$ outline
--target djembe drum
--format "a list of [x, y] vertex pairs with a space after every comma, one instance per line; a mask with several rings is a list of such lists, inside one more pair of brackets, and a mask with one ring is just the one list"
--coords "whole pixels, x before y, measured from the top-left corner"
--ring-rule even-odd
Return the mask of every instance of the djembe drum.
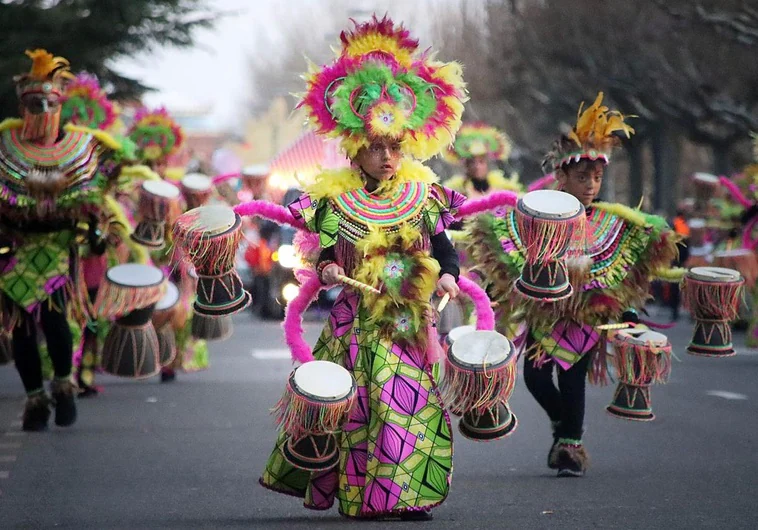
[[639, 421], [651, 421], [655, 418], [651, 406], [650, 388], [652, 384], [667, 382], [671, 369], [671, 345], [665, 335], [639, 327], [634, 329], [617, 331], [611, 338], [614, 351], [611, 361], [616, 373], [618, 382], [612, 402], [606, 409], [611, 414], [620, 418]]
[[160, 369], [158, 336], [151, 320], [156, 305], [165, 294], [166, 280], [162, 270], [149, 265], [135, 264], [124, 264], [107, 269], [105, 281], [99, 289], [95, 305], [98, 316], [105, 318], [115, 318], [104, 341], [102, 361], [102, 367], [105, 372], [118, 376], [132, 378], [144, 378], [156, 375]]
[[156, 304], [154, 313], [152, 317], [152, 322], [157, 334], [159, 349], [159, 364], [163, 367], [170, 365], [175, 359], [177, 352], [175, 332], [172, 325], [172, 320], [175, 316], [180, 298], [180, 292], [175, 283], [168, 281], [165, 295]]
[[162, 249], [165, 244], [165, 225], [171, 210], [176, 207], [180, 192], [176, 186], [164, 181], [146, 181], [141, 184], [138, 206], [139, 221], [131, 236], [134, 241], [153, 249]]
[[736, 270], [713, 267], [695, 267], [687, 272], [684, 281], [684, 300], [696, 322], [693, 337], [687, 349], [688, 353], [695, 355], [717, 357], [731, 356], [735, 354], [732, 343], [732, 332], [729, 323], [738, 317], [739, 307], [745, 281]]
[[752, 289], [758, 280], [758, 258], [755, 251], [743, 248], [718, 251], [713, 253], [713, 266], [720, 268], [735, 270], [744, 278], [746, 289]]
[[180, 183], [181, 191], [187, 205], [187, 209], [193, 209], [205, 205], [211, 197], [213, 192], [212, 180], [208, 177], [199, 173], [193, 173], [187, 175], [181, 179]]
[[218, 341], [227, 339], [233, 334], [233, 322], [231, 316], [208, 316], [196, 313], [192, 316], [191, 327], [191, 334], [193, 338], [211, 341]]
[[579, 245], [584, 241], [584, 230], [586, 218], [582, 204], [573, 196], [564, 192], [549, 190], [541, 190], [528, 193], [518, 200], [515, 215], [519, 235], [525, 247], [525, 262], [520, 276], [516, 283], [517, 292], [528, 298], [544, 301], [557, 301], [571, 296], [573, 289], [570, 283], [565, 257], [572, 244]]
[[335, 466], [339, 460], [339, 450], [334, 433], [340, 430], [347, 421], [356, 400], [357, 385], [352, 376], [345, 368], [332, 362], [315, 360], [308, 362], [298, 367], [290, 374], [284, 395], [274, 409], [278, 424], [288, 436], [288, 440], [283, 446], [283, 456], [295, 467], [312, 472], [326, 470]]
[[174, 235], [184, 258], [191, 262], [197, 275], [196, 299], [193, 306], [196, 314], [212, 317], [228, 316], [244, 310], [250, 303], [251, 297], [243, 288], [242, 281], [234, 268], [236, 253], [242, 237], [240, 216], [227, 206], [204, 206], [187, 211], [178, 217], [174, 225]]
[[703, 219], [696, 218], [689, 221], [688, 226], [690, 230], [690, 234], [687, 245], [690, 251], [686, 266], [690, 268], [695, 267], [699, 267], [710, 266], [712, 261], [713, 244], [709, 240], [707, 222]]
[[452, 344], [447, 353], [445, 368], [445, 375], [440, 385], [442, 399], [452, 413], [462, 416], [459, 422], [459, 430], [463, 436], [475, 441], [488, 441], [506, 437], [516, 429], [518, 421], [515, 415], [510, 410], [507, 403], [513, 391], [517, 373], [515, 349], [509, 339], [494, 331], [470, 331], [466, 332], [462, 330], [462, 334], [453, 338]]

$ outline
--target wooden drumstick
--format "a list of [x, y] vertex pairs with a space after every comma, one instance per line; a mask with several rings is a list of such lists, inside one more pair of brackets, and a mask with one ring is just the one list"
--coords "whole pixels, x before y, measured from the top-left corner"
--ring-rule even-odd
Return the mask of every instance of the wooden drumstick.
[[450, 295], [449, 293], [445, 293], [445, 294], [442, 298], [437, 308], [437, 311], [440, 312], [445, 308], [448, 303], [450, 299]]
[[368, 292], [375, 294], [381, 294], [381, 291], [371, 286], [355, 280], [343, 275], [337, 275], [337, 279], [342, 283], [363, 291]]
[[628, 323], [618, 323], [616, 324], [608, 324], [595, 326], [595, 329], [600, 330], [615, 330], [626, 329], [634, 326]]

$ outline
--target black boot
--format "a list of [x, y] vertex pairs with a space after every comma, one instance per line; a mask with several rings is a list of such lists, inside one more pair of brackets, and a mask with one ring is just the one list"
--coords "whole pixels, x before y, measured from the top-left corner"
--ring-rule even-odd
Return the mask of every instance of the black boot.
[[558, 426], [560, 422], [551, 422], [552, 426], [553, 442], [548, 454], [548, 468], [553, 469], [558, 469], [558, 437], [557, 432]]
[[22, 418], [22, 427], [23, 431], [33, 432], [46, 430], [48, 421], [51, 413], [50, 406], [50, 400], [44, 391], [27, 398]]
[[558, 469], [557, 477], [583, 477], [589, 465], [589, 458], [580, 440], [559, 439], [557, 459]]
[[176, 377], [176, 373], [175, 370], [168, 368], [163, 368], [161, 371], [161, 381], [162, 383], [171, 382], [175, 381]]
[[55, 424], [64, 427], [71, 426], [76, 422], [77, 416], [75, 397], [77, 389], [75, 385], [69, 380], [56, 380], [51, 383], [51, 392], [53, 400], [55, 404]]

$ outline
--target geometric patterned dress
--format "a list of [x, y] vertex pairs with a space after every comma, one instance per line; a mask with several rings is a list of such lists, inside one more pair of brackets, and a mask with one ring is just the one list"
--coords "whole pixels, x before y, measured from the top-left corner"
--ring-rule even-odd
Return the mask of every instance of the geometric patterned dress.
[[[327, 324], [314, 349], [314, 358], [336, 362], [351, 372], [357, 383], [357, 403], [342, 431], [337, 434], [340, 457], [337, 467], [324, 472], [312, 473], [295, 468], [284, 459], [281, 449], [287, 437], [281, 432], [260, 481], [265, 488], [303, 498], [305, 507], [320, 510], [329, 509], [337, 498], [340, 514], [352, 517], [373, 517], [410, 510], [428, 509], [441, 503], [447, 496], [451, 482], [453, 452], [450, 420], [443, 407], [425, 350], [414, 346], [400, 345], [383, 335], [369, 316], [369, 310], [361, 303], [362, 295], [351, 289], [343, 289], [332, 310]], [[339, 201], [312, 201], [304, 195], [299, 202], [290, 207], [295, 216], [303, 219], [311, 230], [323, 233], [323, 225], [335, 229], [328, 219], [335, 211], [339, 214]], [[452, 192], [438, 187], [426, 197], [421, 214], [429, 233], [438, 233], [453, 219], [446, 207]], [[337, 261], [341, 266], [344, 256], [337, 254]]]

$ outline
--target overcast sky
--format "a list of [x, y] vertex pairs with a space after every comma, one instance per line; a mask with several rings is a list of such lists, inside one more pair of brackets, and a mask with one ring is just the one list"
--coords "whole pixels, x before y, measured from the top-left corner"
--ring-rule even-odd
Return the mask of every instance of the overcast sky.
[[[286, 17], [306, 11], [317, 16], [320, 8], [329, 0], [213, 0], [210, 4], [220, 10], [234, 13], [222, 18], [213, 29], [196, 31], [196, 46], [189, 49], [166, 48], [116, 63], [116, 68], [124, 74], [137, 77], [159, 91], [147, 95], [145, 100], [149, 106], [165, 105], [177, 108], [209, 106], [214, 120], [220, 127], [232, 127], [241, 121], [244, 111], [243, 107], [250, 89], [246, 67], [246, 58], [255, 53], [266, 53], [266, 47], [276, 45], [287, 25]], [[380, 15], [389, 10], [392, 17], [402, 20], [403, 12], [398, 7], [398, 0], [353, 0], [348, 3], [352, 8], [369, 12], [374, 10]], [[426, 0], [435, 3], [444, 3], [452, 0]], [[351, 13], [345, 13], [346, 22]]]

